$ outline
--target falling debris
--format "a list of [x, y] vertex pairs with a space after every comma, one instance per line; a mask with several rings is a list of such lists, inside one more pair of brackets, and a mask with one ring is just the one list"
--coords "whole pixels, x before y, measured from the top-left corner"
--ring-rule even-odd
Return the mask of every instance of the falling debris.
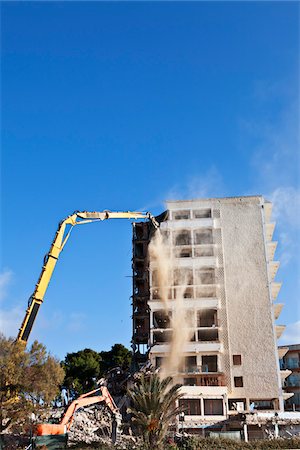
[[[188, 275], [182, 270], [176, 268], [176, 260], [171, 252], [170, 246], [164, 237], [160, 229], [157, 229], [154, 236], [151, 241], [149, 246], [150, 264], [153, 269], [153, 275], [155, 278], [155, 282], [158, 287], [158, 292], [167, 316], [172, 309], [171, 321], [170, 326], [172, 330], [169, 352], [164, 359], [162, 364], [161, 373], [161, 377], [171, 376], [178, 373], [183, 359], [184, 346], [191, 339], [192, 333], [192, 322], [191, 318], [184, 307], [184, 300], [185, 294], [188, 288], [189, 280]], [[176, 295], [171, 307], [168, 297], [169, 290], [173, 283], [173, 278], [176, 278]]]

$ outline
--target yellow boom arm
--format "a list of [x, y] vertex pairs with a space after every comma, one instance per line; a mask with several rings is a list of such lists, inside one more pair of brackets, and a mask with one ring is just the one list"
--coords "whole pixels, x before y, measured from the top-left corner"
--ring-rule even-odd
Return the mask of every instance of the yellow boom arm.
[[64, 220], [60, 222], [56, 234], [49, 251], [45, 256], [42, 270], [34, 291], [29, 300], [25, 316], [18, 334], [17, 340], [20, 341], [27, 342], [40, 306], [42, 303], [54, 269], [60, 254], [66, 243], [74, 226], [114, 218], [141, 219], [147, 219], [151, 220], [153, 224], [157, 229], [158, 225], [154, 218], [150, 213], [134, 212], [112, 212], [108, 211], [98, 212], [84, 212], [75, 212]]

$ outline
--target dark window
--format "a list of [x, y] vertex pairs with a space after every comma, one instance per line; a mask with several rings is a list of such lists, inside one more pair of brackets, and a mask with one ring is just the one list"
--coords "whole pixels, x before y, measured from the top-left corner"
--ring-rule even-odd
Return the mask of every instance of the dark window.
[[213, 356], [202, 356], [202, 371], [205, 372], [217, 372], [217, 356], [215, 355], [211, 355]]
[[136, 239], [143, 239], [144, 235], [144, 229], [145, 229], [143, 225], [144, 224], [139, 224], [135, 223], [134, 226], [135, 235]]
[[158, 272], [157, 270], [153, 270], [152, 273], [152, 286], [158, 286], [159, 282], [158, 281]]
[[206, 329], [198, 330], [197, 334], [198, 336], [198, 341], [218, 341], [218, 329], [214, 328], [210, 328], [212, 329]]
[[173, 216], [174, 220], [182, 220], [189, 219], [190, 217], [190, 212], [189, 210], [186, 210], [182, 211], [177, 211], [173, 213]]
[[196, 378], [192, 378], [190, 377], [188, 378], [184, 378], [183, 383], [186, 386], [195, 386], [197, 385], [197, 381]]
[[228, 404], [230, 412], [231, 411], [236, 410], [236, 411], [240, 411], [245, 409], [246, 401], [246, 399], [244, 398], [240, 398], [236, 399], [228, 399]]
[[170, 328], [170, 324], [171, 312], [165, 313], [167, 312], [161, 311], [155, 311], [153, 314], [153, 324], [155, 328], [162, 329]]
[[[175, 297], [173, 298], [181, 298], [179, 299], [185, 298], [190, 299], [188, 298], [193, 298], [193, 288], [186, 288], [183, 292], [183, 289], [178, 288], [174, 290]], [[192, 276], [192, 272], [190, 275]], [[180, 281], [177, 282], [180, 283]], [[184, 281], [183, 284], [185, 284]], [[173, 283], [176, 284], [178, 283]]]
[[176, 234], [175, 235], [175, 242], [174, 242], [176, 246], [185, 245], [191, 245], [191, 235], [189, 231], [182, 231]]
[[185, 370], [187, 372], [195, 372], [197, 369], [197, 357], [195, 356], [189, 356], [184, 358]]
[[215, 284], [215, 272], [213, 268], [209, 268], [207, 269], [197, 269], [195, 272], [195, 284], [202, 285], [208, 285]]
[[203, 298], [216, 297], [216, 288], [213, 286], [202, 286], [196, 288], [196, 298]]
[[197, 210], [193, 211], [193, 217], [196, 218], [211, 218], [211, 210], [209, 209], [204, 209], [200, 210]]
[[233, 365], [241, 365], [241, 355], [233, 355]]
[[243, 387], [243, 377], [234, 377], [234, 386], [237, 387]]
[[183, 258], [192, 257], [192, 249], [190, 248], [185, 248], [187, 249], [182, 249], [177, 252], [176, 253], [176, 257], [179, 258]]
[[195, 342], [196, 340], [195, 333], [193, 332], [190, 339], [190, 342]]
[[222, 399], [204, 399], [204, 415], [223, 415], [223, 403]]
[[184, 292], [183, 294], [183, 298], [193, 298], [193, 290], [192, 288], [187, 288]]
[[144, 247], [142, 243], [135, 243], [134, 248], [135, 257], [140, 258], [138, 257], [143, 257], [144, 255]]
[[258, 410], [274, 410], [277, 402], [276, 399], [254, 400], [250, 399], [250, 408]]
[[213, 243], [213, 239], [212, 230], [210, 229], [202, 229], [204, 230], [199, 230], [194, 232], [194, 244], [196, 245], [211, 244]]
[[203, 257], [212, 256], [214, 255], [214, 251], [212, 246], [206, 246], [204, 247], [196, 247], [194, 251], [195, 257]]
[[198, 328], [203, 327], [216, 327], [217, 325], [217, 314], [215, 310], [210, 310], [206, 309], [208, 310], [201, 310], [197, 312], [197, 326]]
[[172, 337], [171, 331], [163, 330], [165, 331], [154, 332], [153, 335], [153, 342], [154, 344], [158, 343], [162, 343], [169, 342], [171, 341], [171, 337]]
[[201, 412], [200, 399], [180, 399], [179, 402], [179, 406], [183, 411], [186, 415], [201, 415]]
[[163, 361], [163, 357], [157, 357], [155, 358], [156, 362], [156, 368], [158, 368], [162, 366]]
[[154, 289], [152, 293], [152, 298], [156, 300], [160, 299], [159, 291], [158, 289]]
[[174, 285], [192, 285], [193, 283], [193, 270], [185, 268], [181, 268], [183, 269], [175, 269], [174, 272]]

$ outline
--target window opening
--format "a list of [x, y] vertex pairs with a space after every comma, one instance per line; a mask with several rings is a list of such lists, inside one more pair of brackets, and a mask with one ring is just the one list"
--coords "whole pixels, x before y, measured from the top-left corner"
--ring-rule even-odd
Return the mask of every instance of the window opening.
[[200, 285], [208, 285], [215, 284], [215, 270], [212, 268], [208, 268], [210, 269], [197, 269], [195, 272], [195, 284]]
[[241, 365], [241, 355], [239, 354], [235, 354], [237, 355], [233, 355], [233, 365]]
[[195, 219], [200, 218], [211, 218], [211, 209], [202, 209], [198, 210], [194, 210], [193, 212], [193, 216]]
[[198, 341], [209, 341], [207, 342], [214, 341], [218, 341], [218, 329], [205, 329], [201, 330], [198, 330], [197, 335], [198, 333]]
[[222, 399], [204, 399], [204, 415], [223, 415], [223, 403]]
[[183, 411], [186, 415], [201, 415], [201, 410], [200, 399], [180, 399], [179, 402], [179, 406]]
[[206, 246], [202, 247], [203, 246], [199, 247], [195, 247], [194, 252], [195, 257], [205, 257], [214, 256], [214, 251], [213, 246]]
[[191, 245], [191, 235], [190, 231], [189, 231], [185, 230], [187, 231], [182, 231], [174, 234], [174, 242], [175, 246], [187, 245]]
[[241, 377], [234, 377], [234, 386], [237, 387], [243, 387], [243, 377], [239, 376]]
[[213, 242], [213, 238], [212, 229], [200, 229], [202, 230], [198, 230], [194, 231], [194, 243], [195, 245], [212, 244]]
[[217, 355], [206, 355], [202, 356], [202, 371], [205, 372], [216, 372], [218, 371], [217, 364]]
[[176, 220], [185, 220], [190, 218], [190, 211], [188, 210], [183, 210], [181, 211], [174, 211], [173, 214], [173, 219]]

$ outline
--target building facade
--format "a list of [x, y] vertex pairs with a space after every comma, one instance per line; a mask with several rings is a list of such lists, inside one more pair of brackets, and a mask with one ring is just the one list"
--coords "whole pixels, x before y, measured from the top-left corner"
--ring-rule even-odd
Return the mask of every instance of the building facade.
[[186, 201], [167, 201], [167, 212], [157, 218], [160, 223], [160, 229], [173, 256], [174, 269], [169, 288], [169, 300], [170, 310], [166, 312], [162, 306], [155, 274], [155, 263], [149, 262], [148, 245], [154, 232], [149, 223], [134, 223], [133, 244], [133, 346], [136, 362], [142, 362], [149, 358], [154, 367], [159, 367], [168, 353], [172, 334], [171, 320], [176, 304], [176, 296], [181, 288], [178, 273], [184, 273], [187, 284], [183, 293], [184, 306], [192, 320], [192, 338], [185, 345], [182, 363], [174, 381], [182, 383], [184, 396], [181, 402], [186, 412], [184, 426], [192, 429], [194, 424], [224, 419], [238, 411], [265, 410], [279, 411], [283, 409], [284, 394], [282, 384], [288, 372], [284, 370], [280, 371], [277, 341], [285, 327], [275, 324], [283, 305], [276, 302], [281, 283], [274, 280], [280, 263], [273, 260], [277, 242], [272, 241], [275, 224], [270, 221], [272, 205], [260, 196], [216, 198]]
[[290, 394], [290, 398], [287, 398], [285, 402], [285, 411], [300, 411], [300, 344], [294, 344], [296, 345], [283, 346], [279, 347], [279, 352], [281, 353], [280, 366], [282, 371], [289, 371], [289, 376], [284, 380], [285, 391]]

